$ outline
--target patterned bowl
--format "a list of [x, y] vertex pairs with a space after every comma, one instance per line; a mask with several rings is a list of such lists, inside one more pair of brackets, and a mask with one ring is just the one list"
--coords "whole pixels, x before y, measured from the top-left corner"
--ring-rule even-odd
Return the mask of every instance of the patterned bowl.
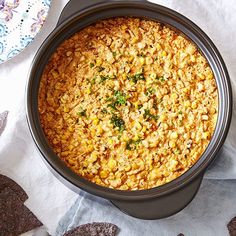
[[51, 0], [0, 0], [0, 64], [10, 59], [20, 53], [35, 37], [40, 30], [43, 25], [49, 10], [51, 2]]

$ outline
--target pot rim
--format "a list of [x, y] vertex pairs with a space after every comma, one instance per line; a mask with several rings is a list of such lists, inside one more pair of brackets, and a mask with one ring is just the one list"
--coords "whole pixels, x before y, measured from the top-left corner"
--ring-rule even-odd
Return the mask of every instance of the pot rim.
[[[43, 43], [37, 52], [31, 65], [30, 71], [26, 88], [26, 112], [29, 128], [34, 141], [47, 164], [61, 177], [72, 185], [84, 190], [95, 195], [110, 199], [129, 200], [146, 200], [162, 196], [178, 190], [201, 175], [215, 158], [217, 153], [223, 144], [229, 130], [232, 113], [232, 94], [230, 81], [227, 69], [221, 56], [217, 49], [211, 40], [200, 28], [187, 18], [171, 9], [153, 3], [140, 1], [127, 2], [125, 1], [111, 1], [97, 4], [82, 10], [73, 15], [56, 27]], [[206, 150], [195, 164], [187, 171], [179, 177], [168, 183], [157, 187], [145, 190], [137, 190], [133, 191], [117, 190], [97, 185], [79, 176], [66, 166], [60, 158], [52, 151], [47, 142], [41, 127], [39, 120], [39, 115], [37, 107], [38, 91], [35, 84], [39, 82], [42, 73], [38, 73], [44, 66], [44, 55], [52, 46], [58, 40], [60, 35], [64, 35], [64, 39], [59, 40], [58, 45], [68, 37], [69, 28], [76, 23], [85, 21], [85, 17], [87, 18], [92, 15], [102, 14], [107, 11], [119, 8], [126, 9], [131, 7], [137, 11], [153, 12], [161, 14], [170, 19], [169, 23], [162, 22], [182, 32], [193, 41], [201, 50], [209, 62], [214, 73], [216, 79], [219, 98], [219, 105], [218, 118], [214, 134]], [[143, 15], [143, 17], [156, 20], [146, 15]], [[136, 17], [142, 17], [141, 15]]]

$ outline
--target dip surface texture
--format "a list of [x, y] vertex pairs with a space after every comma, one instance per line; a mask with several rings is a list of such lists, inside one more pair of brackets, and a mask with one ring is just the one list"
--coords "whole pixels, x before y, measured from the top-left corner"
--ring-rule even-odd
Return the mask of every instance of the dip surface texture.
[[41, 124], [49, 143], [56, 154], [74, 171], [79, 175], [99, 185], [122, 190], [130, 190], [147, 189], [162, 185], [180, 176], [195, 164], [207, 147], [214, 132], [217, 119], [218, 95], [214, 76], [208, 63], [193, 43], [170, 28], [154, 21], [131, 18], [114, 18], [101, 21], [82, 30], [61, 44], [53, 55], [48, 63], [41, 79], [38, 102]]

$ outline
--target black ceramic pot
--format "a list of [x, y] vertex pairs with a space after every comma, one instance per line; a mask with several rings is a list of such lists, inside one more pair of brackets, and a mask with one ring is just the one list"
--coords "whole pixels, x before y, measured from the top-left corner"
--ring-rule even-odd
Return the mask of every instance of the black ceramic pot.
[[[134, 217], [145, 219], [155, 219], [167, 217], [181, 210], [193, 199], [197, 192], [201, 183], [204, 173], [215, 158], [225, 140], [230, 124], [232, 109], [232, 96], [229, 76], [225, 65], [217, 49], [207, 35], [198, 27], [192, 22], [178, 13], [165, 7], [150, 3], [144, 0], [122, 1], [111, 0], [107, 1], [95, 0], [71, 0], [66, 6], [62, 12], [57, 26], [41, 46], [36, 55], [32, 64], [26, 91], [27, 93], [27, 119], [30, 130], [35, 143], [43, 158], [54, 174], [65, 184], [70, 187], [75, 191], [82, 189], [92, 194], [108, 199], [122, 211]], [[162, 186], [147, 190], [129, 191], [114, 190], [94, 184], [79, 176], [69, 169], [57, 156], [52, 150], [47, 142], [42, 129], [40, 125], [38, 107], [38, 94], [40, 79], [44, 69], [50, 57], [61, 43], [68, 38], [81, 29], [99, 20], [117, 16], [131, 16], [144, 18], [154, 20], [165, 24], [180, 32], [194, 42], [206, 57], [212, 69], [216, 79], [219, 97], [219, 108], [217, 124], [213, 137], [208, 147], [199, 160], [194, 166], [181, 176], [173, 181]]]

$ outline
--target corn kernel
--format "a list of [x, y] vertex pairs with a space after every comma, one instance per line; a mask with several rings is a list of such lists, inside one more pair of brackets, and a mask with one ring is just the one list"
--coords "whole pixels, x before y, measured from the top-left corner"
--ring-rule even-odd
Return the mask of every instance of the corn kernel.
[[59, 73], [57, 71], [53, 70], [51, 72], [53, 77], [55, 78], [59, 77]]
[[131, 43], [135, 43], [138, 42], [139, 38], [136, 36], [134, 36], [131, 41]]
[[206, 76], [206, 79], [210, 80], [213, 79], [213, 75], [214, 74], [210, 73]]
[[192, 109], [196, 109], [197, 107], [197, 102], [193, 101], [195, 102], [192, 102], [191, 107]]
[[69, 126], [68, 129], [71, 133], [72, 132], [74, 131], [74, 128], [71, 126]]
[[68, 163], [71, 165], [76, 165], [77, 161], [73, 159], [69, 158], [71, 159], [68, 159]]
[[162, 114], [159, 119], [160, 119], [161, 122], [165, 121], [167, 118], [168, 117], [164, 114]]
[[72, 55], [72, 52], [71, 51], [67, 51], [66, 54], [67, 58], [68, 57]]
[[206, 139], [210, 138], [210, 133], [208, 131], [203, 133], [203, 138]]
[[139, 60], [141, 65], [144, 65], [145, 63], [145, 58], [144, 57], [140, 57]]
[[133, 139], [135, 141], [139, 140], [139, 137], [136, 133]]
[[122, 141], [126, 142], [130, 139], [129, 138], [128, 136], [122, 136]]
[[176, 93], [172, 93], [171, 96], [172, 99], [175, 100], [179, 97], [178, 96]]
[[102, 62], [102, 59], [98, 58], [97, 60], [96, 58], [96, 64], [97, 66], [101, 66]]
[[108, 177], [108, 172], [104, 170], [100, 171], [100, 177], [103, 178], [103, 179]]
[[108, 164], [107, 164], [110, 170], [111, 169], [112, 170], [116, 167], [117, 163], [114, 159], [110, 159], [108, 162]]
[[88, 167], [89, 164], [87, 160], [85, 160], [84, 162], [83, 160], [82, 166], [84, 167]]
[[121, 28], [122, 30], [126, 30], [127, 28], [127, 26], [126, 25], [122, 25]]
[[178, 137], [178, 133], [176, 132], [172, 132], [170, 136], [171, 139], [177, 139]]
[[122, 75], [122, 80], [126, 80], [127, 76], [126, 72], [125, 74], [124, 72]]
[[168, 125], [167, 123], [163, 123], [162, 126], [164, 130], [167, 130], [169, 126]]
[[160, 54], [164, 57], [168, 56], [167, 55], [167, 52], [165, 51], [164, 51]]
[[143, 134], [145, 132], [146, 132], [147, 129], [148, 128], [144, 125], [142, 129]]
[[88, 145], [86, 151], [88, 152], [92, 152], [94, 149], [93, 145]]
[[130, 55], [128, 59], [131, 63], [134, 59], [134, 56], [132, 55]]
[[70, 144], [68, 147], [68, 148], [70, 151], [74, 149], [74, 146]]
[[186, 108], [191, 106], [191, 105], [190, 101], [185, 101], [184, 105]]
[[64, 157], [68, 155], [70, 153], [67, 151], [63, 151], [65, 152], [61, 152], [61, 156]]
[[215, 114], [216, 113], [216, 109], [212, 107], [211, 109], [210, 107], [209, 113], [211, 114]]
[[134, 170], [139, 169], [139, 165], [137, 163], [133, 163], [132, 166], [132, 170]]
[[175, 141], [171, 141], [173, 140], [169, 141], [169, 145], [171, 148], [175, 148], [176, 146], [176, 145]]
[[196, 62], [196, 57], [193, 55], [190, 56], [190, 61], [192, 62]]
[[136, 122], [136, 125], [135, 125], [138, 130], [141, 130], [142, 129], [142, 125], [138, 122]]
[[65, 113], [67, 113], [71, 110], [67, 107], [63, 107], [65, 108], [63, 109]]
[[98, 158], [97, 153], [94, 152], [93, 151], [88, 159], [89, 162], [91, 163], [95, 162]]
[[131, 170], [131, 166], [129, 165], [125, 167], [125, 171], [127, 172]]
[[161, 49], [161, 45], [158, 43], [157, 42], [157, 46], [156, 46], [159, 51]]
[[98, 125], [97, 128], [97, 132], [98, 134], [102, 134], [104, 131], [101, 126], [102, 125]]
[[99, 119], [98, 118], [94, 118], [96, 119], [93, 119], [93, 125], [97, 125], [99, 123]]
[[153, 72], [153, 73], [150, 74], [150, 78], [155, 79], [157, 78], [157, 74]]
[[185, 93], [188, 93], [189, 91], [189, 89], [187, 88], [183, 88], [183, 90], [181, 90]]
[[89, 88], [85, 89], [85, 94], [89, 94], [87, 95], [91, 94], [91, 90], [92, 89]]
[[113, 140], [112, 139], [108, 139], [108, 144], [112, 145], [113, 144]]

